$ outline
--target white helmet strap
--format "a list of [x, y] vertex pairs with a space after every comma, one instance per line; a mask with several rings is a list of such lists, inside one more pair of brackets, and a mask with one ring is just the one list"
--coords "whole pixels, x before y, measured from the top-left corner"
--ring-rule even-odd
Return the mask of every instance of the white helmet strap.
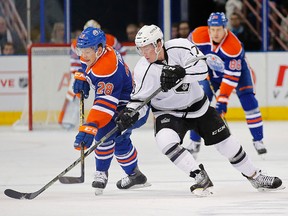
[[156, 57], [154, 62], [158, 60], [159, 55], [161, 51], [161, 49], [163, 46], [163, 40], [161, 40], [161, 45], [159, 50], [158, 47], [158, 41], [157, 39], [156, 46], [153, 44], [155, 48], [154, 50], [156, 54]]

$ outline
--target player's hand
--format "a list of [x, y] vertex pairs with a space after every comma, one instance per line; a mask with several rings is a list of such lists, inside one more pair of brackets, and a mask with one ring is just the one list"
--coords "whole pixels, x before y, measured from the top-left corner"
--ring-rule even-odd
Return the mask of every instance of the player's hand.
[[162, 70], [161, 77], [160, 76], [161, 87], [164, 92], [166, 92], [170, 89], [177, 85], [179, 81], [180, 81], [185, 77], [186, 73], [185, 69], [182, 67], [178, 65], [173, 66], [165, 65]]
[[116, 123], [119, 131], [123, 131], [130, 127], [137, 121], [139, 117], [139, 113], [138, 112], [136, 113], [132, 116], [131, 115], [134, 110], [130, 108], [124, 108], [119, 114], [116, 119]]
[[73, 86], [73, 90], [76, 95], [80, 94], [80, 93], [82, 90], [84, 94], [84, 98], [87, 99], [89, 96], [90, 86], [88, 82], [86, 80], [85, 76], [83, 72], [78, 71], [76, 72], [75, 72], [74, 76], [75, 80]]
[[218, 113], [219, 113], [221, 117], [224, 117], [227, 112], [227, 107], [228, 97], [224, 96], [225, 95], [221, 95], [217, 97], [217, 100], [215, 108]]
[[77, 135], [76, 136], [74, 144], [74, 148], [78, 150], [82, 149], [81, 148], [81, 145], [83, 145], [84, 149], [88, 149], [92, 144], [95, 136], [97, 134], [98, 128], [97, 130], [97, 125], [93, 123], [86, 123], [79, 127], [79, 131]]

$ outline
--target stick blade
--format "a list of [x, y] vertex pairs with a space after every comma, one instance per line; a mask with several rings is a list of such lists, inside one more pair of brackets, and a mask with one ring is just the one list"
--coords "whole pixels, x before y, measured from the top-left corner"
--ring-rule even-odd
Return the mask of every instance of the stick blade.
[[20, 192], [10, 189], [6, 189], [4, 192], [5, 195], [11, 198], [18, 199], [33, 199], [38, 195], [34, 196], [34, 193], [24, 193]]
[[76, 177], [62, 176], [64, 177], [60, 177], [59, 180], [62, 184], [73, 184], [82, 183], [84, 182], [84, 178], [82, 177]]

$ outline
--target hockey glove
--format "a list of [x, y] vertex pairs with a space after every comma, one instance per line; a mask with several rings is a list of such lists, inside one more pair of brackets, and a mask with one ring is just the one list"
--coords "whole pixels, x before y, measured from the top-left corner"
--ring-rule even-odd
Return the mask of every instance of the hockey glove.
[[97, 125], [93, 123], [86, 123], [79, 127], [79, 132], [76, 136], [76, 138], [74, 144], [74, 148], [78, 150], [82, 149], [81, 148], [81, 145], [83, 145], [84, 149], [88, 149], [92, 144], [95, 136], [97, 134], [98, 128], [97, 130]]
[[164, 92], [166, 92], [170, 89], [177, 85], [179, 81], [185, 77], [186, 73], [185, 69], [182, 67], [178, 65], [173, 66], [165, 65], [162, 70], [161, 77], [160, 76], [161, 87]]
[[216, 106], [215, 107], [216, 111], [220, 114], [221, 117], [224, 117], [227, 112], [227, 107], [228, 97], [225, 95], [219, 95], [217, 98]]
[[74, 76], [75, 80], [73, 85], [73, 89], [74, 93], [78, 96], [78, 95], [82, 90], [84, 94], [84, 98], [87, 99], [89, 96], [90, 86], [88, 82], [86, 80], [85, 76], [83, 72], [78, 71], [77, 73], [76, 71]]
[[121, 131], [121, 132], [132, 126], [138, 119], [139, 118], [139, 114], [138, 112], [136, 113], [132, 116], [131, 115], [134, 110], [130, 108], [124, 108], [119, 114], [116, 119], [116, 123], [118, 127], [119, 131]]

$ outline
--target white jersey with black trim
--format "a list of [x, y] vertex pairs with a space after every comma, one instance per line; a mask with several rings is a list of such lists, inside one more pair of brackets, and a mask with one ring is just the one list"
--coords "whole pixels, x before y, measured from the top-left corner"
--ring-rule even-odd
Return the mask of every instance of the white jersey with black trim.
[[[135, 87], [131, 97], [131, 100], [126, 107], [135, 108], [155, 91], [160, 87], [160, 78], [163, 66], [164, 65], [179, 65], [186, 69], [186, 75], [180, 83], [167, 92], [161, 92], [151, 100], [152, 111], [156, 117], [162, 114], [167, 113], [180, 117], [185, 116], [188, 118], [195, 118], [203, 115], [207, 110], [209, 106], [209, 102], [203, 90], [197, 81], [204, 80], [207, 76], [208, 67], [205, 60], [194, 61], [196, 56], [197, 57], [203, 56], [203, 54], [193, 43], [186, 39], [172, 39], [164, 43], [165, 56], [165, 60], [161, 62], [157, 61], [153, 63], [149, 63], [143, 56], [137, 63], [134, 70], [134, 75]], [[140, 111], [140, 117], [145, 113], [145, 109]], [[198, 106], [192, 106], [196, 104]]]

